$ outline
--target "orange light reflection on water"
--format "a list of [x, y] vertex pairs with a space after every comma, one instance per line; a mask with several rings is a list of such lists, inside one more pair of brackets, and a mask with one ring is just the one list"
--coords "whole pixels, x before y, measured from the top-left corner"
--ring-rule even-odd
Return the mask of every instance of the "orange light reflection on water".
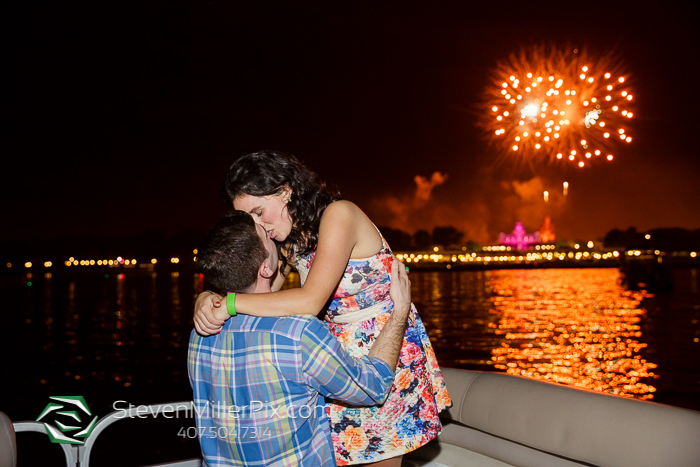
[[493, 292], [491, 313], [499, 315], [498, 324], [493, 322], [488, 325], [503, 340], [500, 347], [492, 349], [494, 366], [509, 373], [639, 399], [652, 399], [656, 388], [642, 381], [657, 377], [653, 371], [656, 365], [641, 358], [639, 351], [647, 345], [639, 340], [642, 336], [639, 323], [647, 311], [640, 307], [640, 301], [649, 294], [643, 291], [627, 291], [619, 283], [619, 271], [615, 269], [580, 270], [575, 277], [566, 269], [545, 271], [507, 270], [494, 271], [488, 283]]

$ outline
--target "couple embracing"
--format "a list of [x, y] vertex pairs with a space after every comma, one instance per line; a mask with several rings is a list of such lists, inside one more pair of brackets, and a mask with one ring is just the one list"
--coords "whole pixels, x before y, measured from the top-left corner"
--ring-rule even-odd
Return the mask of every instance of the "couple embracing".
[[[199, 250], [198, 268], [216, 291], [201, 293], [195, 304], [195, 331], [191, 334], [188, 363], [205, 466], [314, 466], [364, 464], [399, 467], [403, 455], [433, 440], [442, 428], [437, 414], [452, 404], [427, 333], [410, 297], [410, 284], [405, 271], [374, 224], [354, 203], [338, 199], [315, 174], [291, 156], [271, 150], [245, 155], [230, 167], [221, 190], [224, 200], [235, 209], [220, 220], [205, 237]], [[293, 264], [301, 278], [302, 288], [280, 290]], [[324, 311], [324, 321], [315, 318]]]

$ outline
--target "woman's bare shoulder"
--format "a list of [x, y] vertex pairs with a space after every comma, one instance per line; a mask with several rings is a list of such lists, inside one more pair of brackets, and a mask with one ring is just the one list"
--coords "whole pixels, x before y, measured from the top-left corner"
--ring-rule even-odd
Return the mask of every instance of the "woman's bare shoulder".
[[366, 218], [366, 216], [362, 210], [355, 204], [347, 200], [338, 200], [327, 206], [323, 214], [324, 218], [327, 215], [335, 218], [336, 216], [341, 217], [350, 217], [354, 220], [361, 218]]
[[324, 213], [322, 221], [326, 220], [329, 229], [335, 229], [339, 226], [344, 226], [347, 231], [352, 231], [355, 244], [350, 258], [363, 258], [376, 254], [382, 245], [381, 237], [372, 222], [364, 212], [356, 205], [350, 201], [342, 200], [333, 203], [327, 207]]

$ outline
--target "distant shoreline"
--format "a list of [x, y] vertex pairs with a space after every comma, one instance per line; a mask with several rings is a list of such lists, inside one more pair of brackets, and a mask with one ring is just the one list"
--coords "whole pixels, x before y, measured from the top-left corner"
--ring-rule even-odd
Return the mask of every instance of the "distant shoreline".
[[570, 251], [532, 252], [517, 252], [513, 251], [469, 253], [462, 251], [419, 252], [414, 253], [396, 252], [395, 254], [410, 270], [421, 271], [444, 271], [518, 269], [586, 269], [590, 268], [659, 269], [682, 267], [700, 267], [700, 256], [695, 252], [668, 253], [649, 250], [644, 251], [638, 250], [598, 252], [589, 250], [579, 251]]

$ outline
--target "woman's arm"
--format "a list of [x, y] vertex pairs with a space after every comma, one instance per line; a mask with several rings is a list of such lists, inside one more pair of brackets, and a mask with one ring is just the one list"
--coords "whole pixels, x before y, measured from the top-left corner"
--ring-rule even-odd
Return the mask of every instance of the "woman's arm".
[[354, 248], [358, 241], [358, 224], [367, 217], [352, 203], [339, 201], [327, 207], [321, 219], [316, 253], [313, 263], [303, 287], [269, 294], [246, 294], [236, 297], [236, 312], [258, 316], [278, 316], [308, 314], [317, 315], [334, 292], [345, 270]]
[[[303, 287], [271, 293], [257, 294], [237, 294], [235, 303], [236, 311], [245, 314], [268, 317], [307, 314], [317, 315], [336, 289], [351, 256], [355, 252], [362, 256], [367, 256], [368, 250], [375, 254], [381, 247], [381, 240], [371, 222], [357, 206], [347, 201], [339, 201], [327, 206], [320, 223], [318, 244], [313, 264]], [[203, 305], [195, 308], [195, 324], [199, 333], [206, 335], [218, 332], [228, 314], [222, 300], [219, 306], [214, 305], [215, 299], [201, 301]]]

